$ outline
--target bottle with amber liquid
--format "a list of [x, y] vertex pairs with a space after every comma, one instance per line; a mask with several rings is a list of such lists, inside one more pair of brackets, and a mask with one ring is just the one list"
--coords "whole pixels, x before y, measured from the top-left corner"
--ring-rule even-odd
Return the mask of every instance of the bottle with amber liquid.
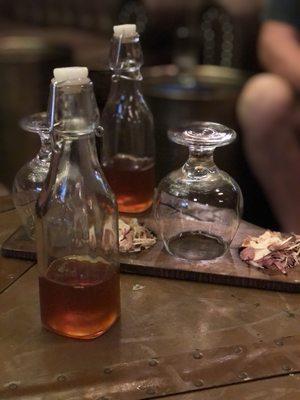
[[101, 158], [104, 172], [112, 189], [115, 194], [120, 212], [133, 213], [140, 213], [152, 206], [155, 182], [155, 149], [153, 129], [153, 119], [152, 114], [146, 103], [141, 90], [142, 75], [140, 71], [143, 61], [143, 57], [139, 38], [135, 25], [120, 25], [114, 27], [114, 33], [111, 44], [110, 61], [110, 68], [113, 72], [109, 97], [103, 111], [102, 120], [104, 130], [103, 145]]
[[118, 251], [117, 208], [115, 199], [100, 167], [95, 146], [95, 134], [99, 128], [99, 116], [93, 90], [93, 86], [88, 76], [88, 68], [74, 67], [55, 69], [51, 86], [52, 91], [50, 115], [49, 120], [52, 128], [53, 152], [48, 175], [36, 205], [36, 224], [37, 250], [39, 273], [39, 286], [41, 317], [43, 326], [57, 334], [80, 339], [90, 339], [99, 336], [109, 329], [120, 315], [120, 297]]

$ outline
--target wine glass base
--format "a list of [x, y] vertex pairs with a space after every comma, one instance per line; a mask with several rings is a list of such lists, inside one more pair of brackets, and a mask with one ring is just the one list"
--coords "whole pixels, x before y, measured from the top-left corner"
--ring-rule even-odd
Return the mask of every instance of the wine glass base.
[[166, 246], [169, 253], [179, 258], [192, 261], [198, 261], [211, 260], [219, 257], [223, 255], [227, 250], [227, 246], [221, 238], [198, 231], [186, 231], [188, 232], [183, 232], [169, 239], [167, 246]]

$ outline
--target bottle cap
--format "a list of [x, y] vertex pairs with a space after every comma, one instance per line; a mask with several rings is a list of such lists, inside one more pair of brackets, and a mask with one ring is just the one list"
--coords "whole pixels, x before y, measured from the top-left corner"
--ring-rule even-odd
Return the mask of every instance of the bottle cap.
[[134, 24], [125, 24], [121, 25], [115, 25], [113, 28], [115, 38], [116, 37], [122, 36], [124, 38], [129, 38], [133, 37], [137, 34], [136, 25]]
[[76, 80], [84, 80], [88, 78], [88, 68], [86, 67], [66, 67], [64, 68], [55, 68], [53, 71], [55, 81], [58, 83], [65, 81]]

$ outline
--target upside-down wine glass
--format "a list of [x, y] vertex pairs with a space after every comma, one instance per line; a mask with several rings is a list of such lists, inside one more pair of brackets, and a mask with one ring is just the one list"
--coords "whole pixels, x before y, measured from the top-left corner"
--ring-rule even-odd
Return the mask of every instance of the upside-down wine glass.
[[167, 175], [159, 184], [154, 208], [154, 212], [162, 239], [166, 249], [169, 253], [179, 258], [194, 261], [211, 260], [221, 256], [227, 251], [238, 228], [243, 205], [243, 198], [238, 184], [225, 172], [219, 169], [214, 162], [213, 155], [215, 148], [230, 144], [236, 137], [235, 131], [221, 124], [209, 122], [193, 122], [174, 129], [168, 130], [168, 136], [172, 141], [189, 147], [189, 158], [183, 166]]

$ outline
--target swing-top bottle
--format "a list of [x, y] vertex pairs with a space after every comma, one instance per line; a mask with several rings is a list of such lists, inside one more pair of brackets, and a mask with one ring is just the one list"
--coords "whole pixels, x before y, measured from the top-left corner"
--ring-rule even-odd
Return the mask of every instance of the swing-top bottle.
[[109, 67], [113, 72], [109, 97], [103, 111], [102, 122], [104, 129], [102, 156], [102, 164], [104, 172], [112, 189], [116, 196], [118, 207], [120, 212], [136, 213], [143, 212], [152, 205], [155, 182], [155, 175], [154, 171], [155, 165], [154, 155], [155, 149], [153, 131], [153, 120], [151, 112], [146, 103], [141, 90], [142, 75], [140, 71], [143, 61], [141, 46], [135, 25], [122, 25], [114, 27], [114, 33], [111, 44], [110, 61]]
[[48, 329], [62, 335], [82, 339], [94, 338], [105, 332], [118, 318], [120, 310], [119, 268], [118, 259], [117, 209], [115, 199], [101, 170], [96, 153], [95, 136], [99, 126], [99, 116], [92, 85], [86, 68], [75, 67], [55, 69], [52, 84], [52, 109], [50, 113], [51, 133], [54, 145], [49, 172], [36, 206], [36, 228], [38, 265], [40, 274], [39, 281], [41, 316], [43, 325]]

